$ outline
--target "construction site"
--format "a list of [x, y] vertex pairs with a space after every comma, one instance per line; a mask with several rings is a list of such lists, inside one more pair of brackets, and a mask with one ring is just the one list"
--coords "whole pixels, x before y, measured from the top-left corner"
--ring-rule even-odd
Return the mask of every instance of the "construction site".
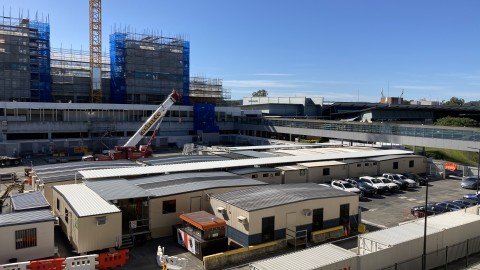
[[[214, 79], [203, 76], [190, 77], [190, 42], [181, 36], [167, 37], [153, 31], [147, 34], [130, 31], [128, 27], [113, 30], [109, 37], [109, 48], [97, 49], [93, 53], [86, 50], [69, 48], [50, 48], [50, 26], [48, 17], [31, 19], [27, 16], [16, 18], [2, 14], [0, 21], [0, 101], [11, 101], [73, 103], [156, 104], [163, 101], [174, 88], [183, 96], [179, 104], [188, 105], [198, 102], [218, 103], [230, 97], [223, 88], [221, 79]], [[90, 47], [97, 48], [99, 44], [94, 44]]]

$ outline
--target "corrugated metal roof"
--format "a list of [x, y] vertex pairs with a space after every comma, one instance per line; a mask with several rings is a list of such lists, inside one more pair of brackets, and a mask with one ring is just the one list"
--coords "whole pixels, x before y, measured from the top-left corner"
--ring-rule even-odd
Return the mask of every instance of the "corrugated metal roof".
[[305, 162], [340, 159], [357, 158], [363, 158], [376, 156], [410, 154], [410, 151], [400, 150], [379, 150], [375, 151], [367, 151], [351, 153], [321, 154], [304, 156], [280, 157], [244, 159], [240, 160], [213, 161], [181, 164], [162, 165], [142, 167], [141, 169], [135, 168], [123, 168], [82, 171], [78, 172], [86, 179], [92, 179], [116, 177], [136, 176], [154, 174], [171, 173], [175, 172], [196, 171], [217, 169], [224, 168], [228, 168], [243, 167], [279, 164]]
[[248, 157], [262, 158], [269, 157], [275, 157], [276, 155], [272, 153], [264, 152], [254, 151], [250, 150], [246, 150], [244, 151], [238, 151], [234, 152]]
[[40, 209], [44, 208], [49, 209], [50, 206], [44, 195], [40, 192], [32, 192], [30, 193], [20, 193], [12, 194], [11, 196], [11, 200], [12, 206], [14, 211], [19, 211], [33, 209]]
[[178, 163], [197, 162], [211, 161], [222, 160], [228, 160], [230, 159], [222, 156], [210, 155], [177, 155], [179, 156], [167, 157], [158, 157], [143, 159], [141, 161], [146, 164], [151, 165], [155, 165], [174, 164]]
[[[120, 160], [116, 161], [86, 161], [74, 162], [63, 164], [57, 164], [38, 166], [33, 167], [33, 173], [40, 179], [45, 183], [49, 183], [65, 181], [70, 181], [75, 180], [75, 175], [81, 170], [109, 169], [111, 168], [134, 167], [139, 167], [140, 165], [133, 162], [129, 160]], [[82, 175], [77, 175], [77, 179], [80, 180]]]
[[241, 190], [222, 193], [212, 195], [212, 197], [246, 211], [253, 211], [302, 201], [318, 199], [338, 197], [357, 196], [359, 195], [344, 191], [323, 186], [313, 183], [307, 183], [303, 184], [268, 185]]
[[[428, 218], [427, 225], [429, 227], [434, 227], [438, 229], [447, 229], [471, 223], [480, 221], [480, 216], [478, 215], [462, 212], [464, 211], [455, 211], [451, 212], [448, 212], [440, 215], [436, 215]], [[416, 222], [423, 226], [425, 219], [419, 219], [414, 222]]]
[[[396, 159], [401, 158], [406, 156], [403, 155], [388, 155], [386, 156], [370, 157], [365, 161], [382, 161]], [[425, 157], [418, 155], [411, 155], [408, 157], [420, 157], [425, 158]]]
[[315, 167], [330, 166], [334, 166], [345, 165], [347, 164], [343, 162], [333, 161], [321, 161], [319, 162], [314, 162], [302, 163], [298, 163], [298, 165], [306, 167]]
[[317, 147], [321, 147], [336, 146], [339, 144], [323, 143], [320, 143], [316, 144], [295, 144], [275, 145], [271, 145], [251, 146], [229, 147], [225, 147], [226, 150], [233, 151], [257, 150], [281, 149], [292, 148], [296, 148]]
[[26, 224], [45, 222], [49, 221], [54, 222], [55, 218], [49, 210], [35, 210], [31, 211], [24, 211], [5, 214], [0, 214], [0, 227], [19, 225]]
[[130, 182], [134, 184], [150, 193], [152, 196], [159, 197], [185, 193], [223, 187], [253, 186], [266, 185], [266, 183], [256, 180], [239, 176], [231, 173], [223, 172], [217, 172], [213, 173], [195, 173], [173, 174], [157, 176], [134, 180]]
[[303, 270], [320, 269], [320, 267], [324, 267], [334, 263], [356, 257], [355, 253], [332, 244], [325, 244], [319, 246], [296, 252], [294, 252], [260, 261], [251, 263], [251, 266], [256, 270], [270, 270], [287, 269]]
[[276, 167], [276, 169], [278, 169], [282, 171], [291, 171], [300, 170], [304, 170], [305, 168], [300, 166], [294, 165], [290, 165], [292, 166], [284, 166]]
[[268, 172], [281, 172], [281, 170], [277, 168], [265, 167], [253, 167], [249, 168], [245, 168], [232, 170], [228, 171], [234, 174], [240, 175], [253, 173]]
[[96, 193], [105, 200], [114, 200], [134, 198], [142, 198], [151, 196], [151, 193], [148, 192], [125, 179], [116, 179], [114, 180], [91, 181], [85, 182], [85, 185]]
[[[359, 235], [359, 242], [363, 238], [389, 246], [393, 246], [402, 243], [415, 239], [423, 237], [424, 233], [424, 226], [419, 223], [414, 222], [410, 223], [403, 224], [393, 227], [382, 230]], [[427, 236], [442, 231], [436, 228], [427, 226]]]
[[120, 212], [120, 210], [114, 205], [106, 201], [102, 198], [96, 193], [84, 184], [70, 184], [68, 185], [64, 185], [54, 186], [53, 189], [63, 196], [63, 197], [78, 217], [90, 216], [106, 214], [111, 213]]

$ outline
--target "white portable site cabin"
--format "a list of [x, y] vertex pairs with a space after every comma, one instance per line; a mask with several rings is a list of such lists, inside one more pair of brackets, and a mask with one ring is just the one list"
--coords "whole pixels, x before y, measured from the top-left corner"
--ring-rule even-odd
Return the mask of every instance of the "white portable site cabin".
[[59, 218], [61, 227], [64, 232], [77, 253], [83, 253], [111, 248], [118, 247], [121, 245], [122, 235], [122, 213], [115, 205], [102, 199], [99, 195], [83, 184], [70, 184], [70, 185], [53, 186], [53, 199], [54, 203], [52, 206], [55, 215]]
[[318, 162], [299, 163], [296, 165], [303, 167], [307, 169], [307, 182], [312, 183], [323, 183], [326, 181], [330, 181], [336, 179], [344, 179], [348, 177], [348, 171], [347, 164], [342, 162], [334, 161], [320, 161]]

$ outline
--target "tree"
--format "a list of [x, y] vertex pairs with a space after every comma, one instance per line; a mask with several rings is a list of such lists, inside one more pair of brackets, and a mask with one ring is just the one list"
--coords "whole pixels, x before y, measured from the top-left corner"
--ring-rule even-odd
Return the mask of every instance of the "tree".
[[471, 101], [464, 104], [467, 106], [469, 106], [480, 107], [480, 100], [476, 101]]
[[268, 96], [268, 92], [264, 89], [261, 89], [257, 91], [252, 93], [252, 96], [255, 97], [264, 97]]
[[450, 100], [444, 103], [443, 104], [443, 105], [448, 106], [463, 106], [465, 104], [465, 100], [460, 98], [454, 97], [453, 96]]
[[435, 125], [442, 126], [448, 126], [467, 127], [476, 127], [480, 124], [475, 120], [470, 118], [454, 117], [447, 116], [447, 117], [442, 118], [438, 119], [435, 123]]

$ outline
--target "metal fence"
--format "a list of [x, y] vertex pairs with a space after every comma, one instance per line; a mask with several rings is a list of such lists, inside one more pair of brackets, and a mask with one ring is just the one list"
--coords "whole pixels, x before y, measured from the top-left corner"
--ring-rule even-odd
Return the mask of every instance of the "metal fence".
[[[476, 237], [457, 244], [445, 247], [429, 253], [426, 256], [426, 269], [465, 269], [474, 265], [480, 264], [480, 237]], [[422, 255], [421, 255], [405, 261], [397, 262], [390, 266], [383, 268], [383, 270], [399, 270], [422, 269]]]

